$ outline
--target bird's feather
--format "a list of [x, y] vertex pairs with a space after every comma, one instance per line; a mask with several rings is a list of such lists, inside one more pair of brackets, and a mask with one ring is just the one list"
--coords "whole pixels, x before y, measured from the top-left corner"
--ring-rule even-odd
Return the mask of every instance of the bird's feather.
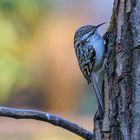
[[[98, 74], [93, 72], [92, 73], [91, 78], [91, 82], [93, 86], [97, 99], [99, 104], [97, 104], [101, 107], [98, 107], [102, 109], [103, 112], [104, 108], [103, 95], [101, 91], [101, 87], [100, 89], [98, 79]], [[103, 81], [102, 80], [102, 82], [103, 82]]]
[[95, 49], [90, 45], [88, 46], [81, 46], [79, 45], [76, 49], [76, 53], [78, 60], [80, 68], [82, 72], [88, 83], [92, 82], [91, 81], [91, 74], [95, 63], [96, 55]]

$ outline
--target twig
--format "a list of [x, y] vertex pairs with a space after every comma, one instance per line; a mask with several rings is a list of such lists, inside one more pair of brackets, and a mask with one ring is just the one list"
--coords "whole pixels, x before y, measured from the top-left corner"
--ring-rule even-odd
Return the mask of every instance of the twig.
[[3, 107], [0, 107], [0, 116], [7, 117], [15, 118], [16, 119], [34, 119], [47, 122], [53, 124], [53, 125], [61, 127], [69, 131], [74, 133], [87, 140], [94, 140], [94, 134], [83, 128], [74, 123], [67, 120], [65, 120], [65, 119], [55, 115], [45, 112], [34, 110], [19, 109]]

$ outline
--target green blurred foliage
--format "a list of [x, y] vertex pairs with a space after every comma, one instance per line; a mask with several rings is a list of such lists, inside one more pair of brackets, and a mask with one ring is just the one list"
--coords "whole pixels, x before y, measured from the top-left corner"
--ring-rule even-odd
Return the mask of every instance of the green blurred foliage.
[[[25, 32], [26, 33], [31, 33], [31, 32], [35, 27], [35, 25], [39, 25], [38, 24], [49, 11], [52, 8], [51, 3], [49, 0], [21, 0], [23, 1], [15, 0], [0, 0], [0, 16], [4, 16], [3, 17], [10, 20], [9, 22], [12, 22], [16, 28], [16, 31], [19, 31], [20, 35], [24, 35]], [[28, 34], [25, 34], [26, 35]]]
[[31, 83], [32, 77], [30, 73], [26, 68], [22, 60], [23, 59], [21, 55], [21, 54], [17, 51], [21, 49], [21, 47], [19, 42], [22, 40], [27, 40], [33, 36], [34, 30], [39, 24], [43, 19], [43, 17], [47, 15], [52, 6], [49, 0], [0, 0], [0, 101], [4, 101], [14, 87], [16, 91], [16, 89], [24, 87]]

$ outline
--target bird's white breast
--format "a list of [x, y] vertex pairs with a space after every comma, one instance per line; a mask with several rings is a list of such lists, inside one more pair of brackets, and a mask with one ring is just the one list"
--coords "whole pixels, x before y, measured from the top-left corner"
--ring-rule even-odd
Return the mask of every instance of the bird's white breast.
[[91, 37], [89, 42], [90, 44], [91, 45], [92, 45], [96, 52], [96, 56], [95, 63], [93, 70], [94, 71], [99, 71], [97, 70], [101, 69], [102, 65], [103, 65], [104, 57], [105, 49], [103, 39], [97, 32], [96, 34]]

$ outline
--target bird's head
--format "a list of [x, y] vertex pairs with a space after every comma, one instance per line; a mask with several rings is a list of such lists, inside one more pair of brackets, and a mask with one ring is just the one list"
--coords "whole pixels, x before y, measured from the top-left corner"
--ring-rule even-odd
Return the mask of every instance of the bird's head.
[[86, 25], [81, 27], [75, 32], [74, 39], [74, 45], [77, 41], [78, 42], [85, 40], [90, 37], [96, 33], [98, 28], [102, 25], [106, 23], [105, 21], [104, 23], [102, 23], [96, 26], [90, 25]]

